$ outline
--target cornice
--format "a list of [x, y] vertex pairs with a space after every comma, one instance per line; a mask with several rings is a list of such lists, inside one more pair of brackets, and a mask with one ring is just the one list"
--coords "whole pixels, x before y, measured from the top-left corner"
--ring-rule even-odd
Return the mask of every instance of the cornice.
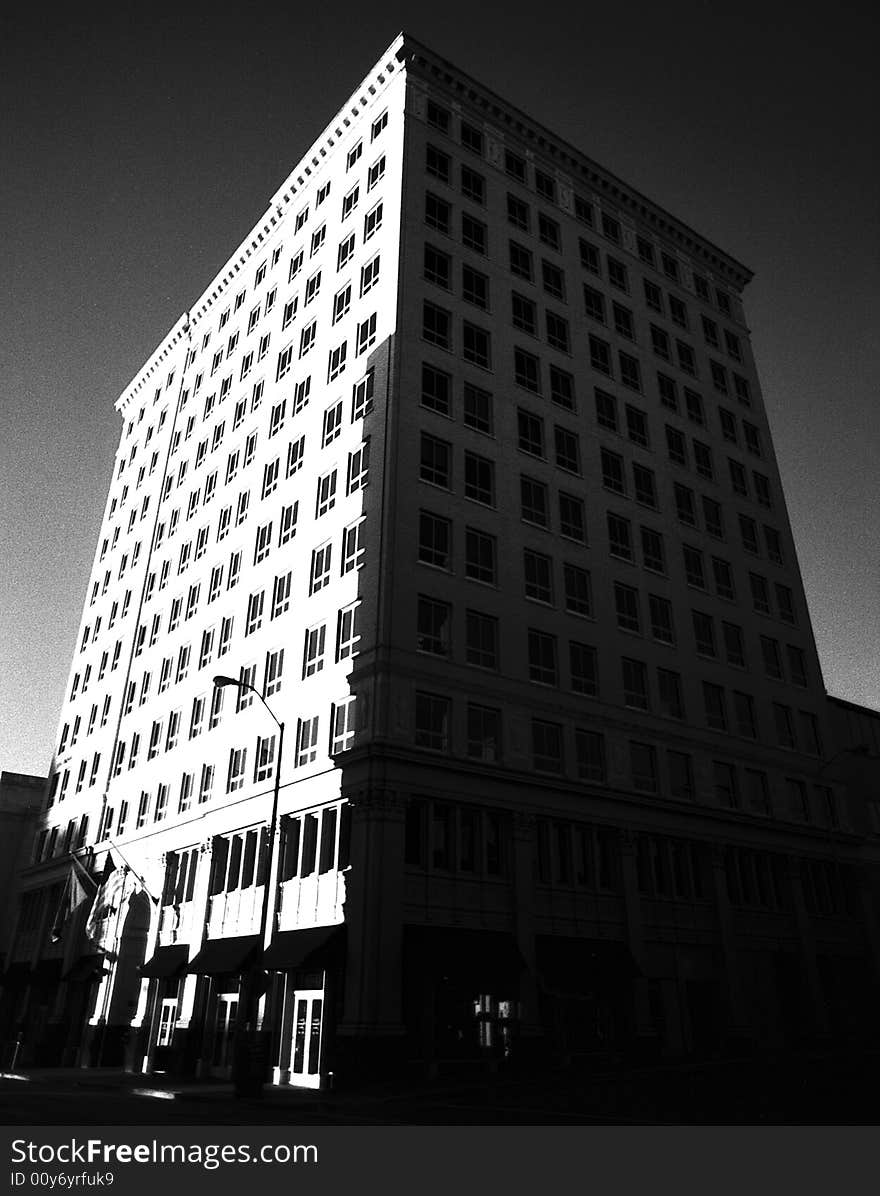
[[403, 34], [399, 53], [405, 61], [407, 72], [440, 82], [444, 87], [456, 91], [462, 100], [479, 109], [501, 130], [508, 129], [525, 143], [543, 154], [549, 164], [553, 163], [593, 189], [598, 197], [608, 196], [624, 211], [637, 218], [686, 252], [703, 261], [705, 265], [740, 291], [751, 281], [754, 272], [598, 163], [508, 102], [408, 35]]

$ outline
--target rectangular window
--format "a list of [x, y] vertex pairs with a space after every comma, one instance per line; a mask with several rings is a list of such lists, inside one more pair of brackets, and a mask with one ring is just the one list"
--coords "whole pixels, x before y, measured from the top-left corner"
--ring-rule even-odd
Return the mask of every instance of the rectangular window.
[[563, 741], [562, 726], [557, 723], [532, 718], [532, 737], [533, 765], [536, 771], [558, 774], [563, 771]]
[[449, 725], [450, 699], [434, 694], [416, 691], [415, 698], [415, 740], [416, 746], [430, 750], [447, 751], [449, 747]]
[[528, 650], [529, 676], [530, 680], [539, 684], [554, 686], [558, 684], [557, 641], [556, 636], [530, 628], [528, 632]]
[[465, 656], [467, 663], [482, 668], [494, 670], [498, 668], [498, 619], [478, 611], [468, 610], [466, 614], [466, 633]]
[[497, 546], [495, 537], [474, 528], [466, 528], [465, 539], [465, 577], [492, 585], [497, 584]]
[[572, 691], [585, 696], [597, 697], [599, 693], [598, 674], [598, 662], [596, 649], [589, 645], [576, 641], [569, 641], [569, 660]]

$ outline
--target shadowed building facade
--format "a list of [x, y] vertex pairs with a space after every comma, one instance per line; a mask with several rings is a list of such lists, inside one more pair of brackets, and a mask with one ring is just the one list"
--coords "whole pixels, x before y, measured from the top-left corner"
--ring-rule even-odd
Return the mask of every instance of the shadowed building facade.
[[[750, 271], [687, 226], [418, 43], [402, 34], [381, 58], [276, 192], [254, 229], [116, 402], [123, 424], [38, 836], [20, 877], [20, 914], [7, 949], [12, 966], [58, 954], [58, 984], [46, 1031], [30, 1056], [227, 1075], [269, 885], [259, 1014], [274, 1082], [295, 1084], [480, 1060], [710, 1054], [748, 1042], [766, 1048], [864, 1031], [878, 963], [875, 922], [877, 842], [862, 790], [829, 766], [843, 746], [830, 716], [742, 302]], [[55, 947], [46, 939], [74, 855], [113, 890], [85, 938], [86, 903], [73, 910]], [[287, 737], [249, 689], [211, 684], [219, 673], [259, 690]], [[272, 788], [280, 760], [278, 821], [271, 835]]]

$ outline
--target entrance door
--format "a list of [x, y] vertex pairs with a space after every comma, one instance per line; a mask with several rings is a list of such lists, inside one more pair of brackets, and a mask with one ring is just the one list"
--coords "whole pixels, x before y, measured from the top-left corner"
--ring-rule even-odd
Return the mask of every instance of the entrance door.
[[295, 992], [295, 1002], [290, 1080], [291, 1085], [314, 1088], [320, 1087], [320, 1067], [323, 1000], [323, 990]]
[[225, 993], [218, 993], [217, 998], [213, 1050], [211, 1064], [211, 1069], [214, 1074], [228, 1075], [232, 1065], [235, 1031], [238, 1009], [238, 991]]

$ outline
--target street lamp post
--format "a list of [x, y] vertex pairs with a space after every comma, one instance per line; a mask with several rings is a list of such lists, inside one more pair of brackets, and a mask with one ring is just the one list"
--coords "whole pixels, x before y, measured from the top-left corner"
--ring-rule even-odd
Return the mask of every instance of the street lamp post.
[[233, 1069], [233, 1079], [237, 1096], [261, 1096], [268, 1061], [267, 1036], [264, 1028], [262, 1042], [258, 1042], [256, 1035], [257, 1008], [259, 999], [258, 986], [263, 971], [264, 947], [269, 912], [271, 884], [274, 860], [284, 734], [284, 723], [277, 718], [262, 693], [251, 684], [229, 676], [218, 675], [213, 678], [215, 688], [231, 686], [242, 692], [250, 691], [256, 695], [278, 727], [279, 732], [272, 806], [268, 837], [268, 857], [265, 862], [263, 897], [257, 944], [243, 978], [241, 998], [237, 1019]]

